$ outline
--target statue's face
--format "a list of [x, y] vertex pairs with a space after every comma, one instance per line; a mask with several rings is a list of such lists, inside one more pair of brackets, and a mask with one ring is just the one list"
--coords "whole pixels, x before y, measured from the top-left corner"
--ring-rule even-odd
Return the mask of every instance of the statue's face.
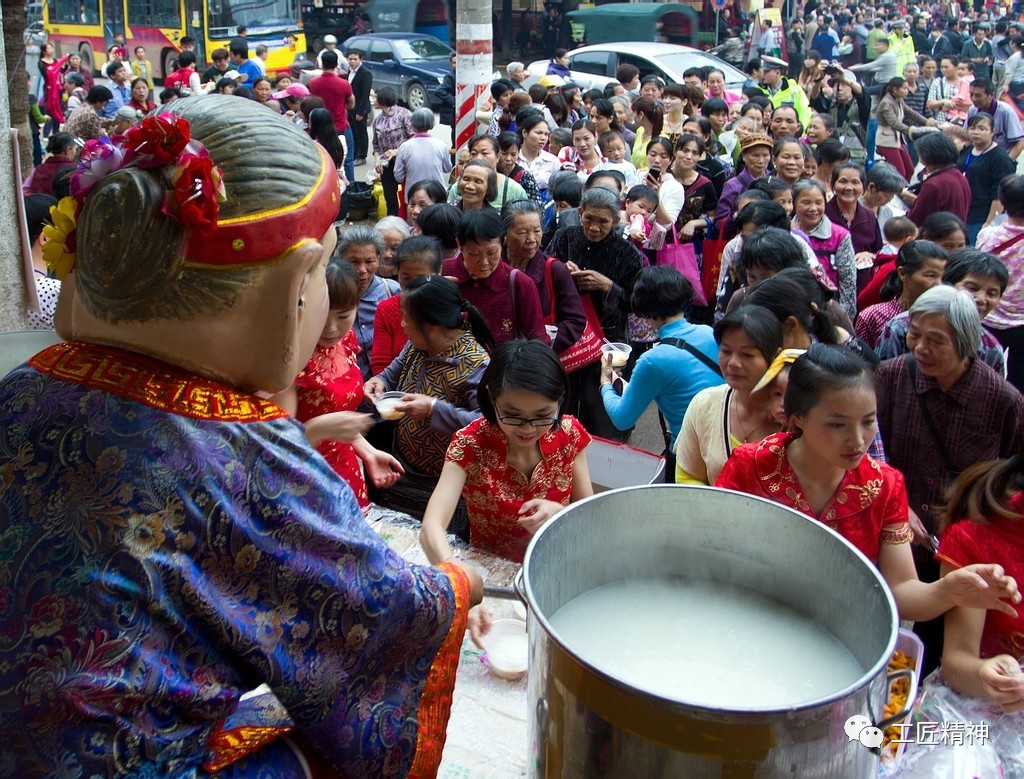
[[319, 247], [314, 244], [299, 249], [295, 252], [303, 254], [300, 268], [304, 268], [304, 274], [298, 291], [299, 295], [296, 305], [298, 313], [299, 368], [301, 369], [312, 355], [324, 327], [329, 309], [329, 302], [326, 283], [326, 266], [337, 244], [336, 230], [332, 225], [320, 241]]

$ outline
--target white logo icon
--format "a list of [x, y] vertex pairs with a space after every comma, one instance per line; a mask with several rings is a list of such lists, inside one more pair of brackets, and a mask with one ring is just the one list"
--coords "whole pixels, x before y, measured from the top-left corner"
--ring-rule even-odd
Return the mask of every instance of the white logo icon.
[[871, 721], [864, 715], [853, 715], [845, 722], [844, 729], [850, 741], [858, 740], [863, 746], [873, 749], [880, 747], [883, 740], [883, 734], [881, 730], [873, 725]]

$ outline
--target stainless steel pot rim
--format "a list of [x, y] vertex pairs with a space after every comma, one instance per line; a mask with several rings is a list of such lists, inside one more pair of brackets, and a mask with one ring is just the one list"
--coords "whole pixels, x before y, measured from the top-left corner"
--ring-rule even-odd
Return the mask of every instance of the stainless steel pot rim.
[[[746, 493], [705, 486], [664, 484], [622, 488], [606, 491], [571, 504], [553, 517], [534, 536], [529, 545], [520, 571], [521, 585], [531, 617], [537, 621], [549, 639], [583, 668], [603, 681], [625, 692], [638, 692], [648, 697], [653, 704], [694, 713], [713, 718], [716, 714], [733, 719], [738, 715], [751, 719], [806, 712], [836, 703], [863, 689], [887, 669], [889, 660], [895, 648], [898, 632], [897, 610], [891, 591], [875, 565], [844, 537], [824, 524], [780, 504]], [[529, 579], [526, 575], [535, 547], [543, 536], [564, 513], [588, 502], [600, 500], [615, 493], [651, 489], [656, 490], [708, 490], [732, 494], [788, 511], [814, 526], [814, 531], [831, 535], [864, 563], [873, 574], [877, 585], [889, 603], [894, 621], [886, 650], [880, 657], [857, 681], [826, 696], [795, 705], [772, 708], [739, 708], [717, 709], [662, 695], [629, 685], [584, 660], [565, 643], [538, 606]]]

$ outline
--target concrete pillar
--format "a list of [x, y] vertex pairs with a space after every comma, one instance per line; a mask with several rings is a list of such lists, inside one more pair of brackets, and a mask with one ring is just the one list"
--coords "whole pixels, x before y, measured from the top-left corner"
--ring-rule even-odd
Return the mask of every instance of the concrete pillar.
[[456, 73], [456, 149], [460, 148], [474, 135], [476, 128], [476, 112], [484, 95], [488, 93], [492, 75], [493, 47], [492, 0], [456, 0], [456, 45], [457, 58]]
[[[7, 70], [3, 38], [0, 35], [0, 131], [0, 223], [0, 333], [26, 329], [25, 295], [21, 259], [21, 243], [17, 218], [17, 203], [16, 198], [20, 197], [20, 182], [16, 180], [12, 144], [8, 128], [12, 127], [8, 89], [9, 78]], [[2, 24], [2, 12], [0, 12], [0, 24]]]

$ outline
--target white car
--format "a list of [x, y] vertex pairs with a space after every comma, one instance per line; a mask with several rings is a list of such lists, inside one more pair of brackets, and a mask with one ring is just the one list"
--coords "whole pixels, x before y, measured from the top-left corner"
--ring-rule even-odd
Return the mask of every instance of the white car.
[[[640, 42], [617, 42], [582, 47], [569, 52], [571, 79], [584, 90], [593, 88], [602, 89], [610, 82], [614, 81], [617, 68], [623, 64], [634, 64], [639, 70], [641, 79], [650, 74], [659, 76], [668, 83], [683, 83], [683, 72], [692, 67], [712, 66], [724, 71], [727, 88], [732, 91], [740, 92], [746, 77], [744, 73], [714, 55], [689, 47], [664, 43]], [[528, 87], [546, 74], [549, 60], [537, 60], [528, 66], [531, 75], [524, 84]]]

